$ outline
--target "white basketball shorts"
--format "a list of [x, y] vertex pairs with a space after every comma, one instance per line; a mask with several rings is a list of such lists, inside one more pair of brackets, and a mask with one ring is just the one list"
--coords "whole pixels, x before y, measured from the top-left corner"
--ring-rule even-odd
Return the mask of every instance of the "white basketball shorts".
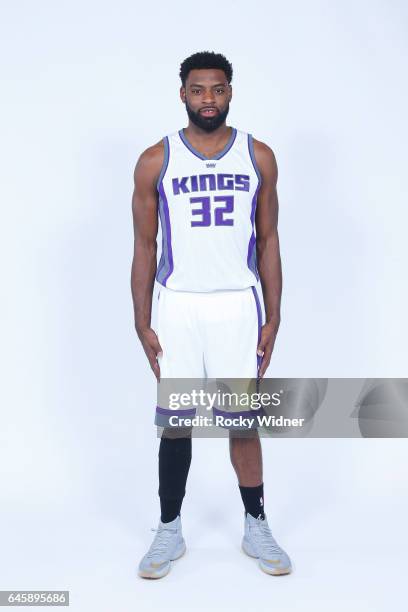
[[[237, 290], [206, 292], [192, 292], [173, 290], [161, 285], [158, 298], [157, 325], [156, 331], [163, 353], [158, 359], [161, 378], [177, 378], [216, 379], [220, 378], [257, 379], [261, 358], [257, 353], [263, 317], [257, 289], [253, 287]], [[166, 406], [157, 406], [155, 424], [165, 425], [167, 416], [174, 414], [174, 410], [170, 409]], [[192, 408], [182, 412], [193, 416], [196, 411]]]

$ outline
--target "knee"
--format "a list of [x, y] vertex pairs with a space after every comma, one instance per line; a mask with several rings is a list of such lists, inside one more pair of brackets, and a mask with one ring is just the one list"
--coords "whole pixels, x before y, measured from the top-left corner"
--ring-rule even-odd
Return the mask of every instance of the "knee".
[[164, 427], [162, 434], [161, 439], [176, 439], [191, 438], [192, 434], [192, 427]]

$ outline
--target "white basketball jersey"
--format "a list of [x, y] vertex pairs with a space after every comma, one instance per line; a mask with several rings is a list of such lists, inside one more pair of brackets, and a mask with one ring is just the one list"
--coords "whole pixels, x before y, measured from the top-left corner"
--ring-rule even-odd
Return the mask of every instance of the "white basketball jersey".
[[252, 136], [232, 127], [230, 139], [222, 151], [211, 159], [205, 157], [190, 144], [182, 130], [164, 137], [165, 155], [163, 166], [157, 184], [159, 195], [159, 210], [162, 232], [162, 252], [155, 279], [166, 288], [183, 291], [210, 292], [219, 290], [242, 289], [254, 286], [259, 278], [257, 267], [254, 225], [258, 191], [261, 184], [261, 176], [254, 156]]

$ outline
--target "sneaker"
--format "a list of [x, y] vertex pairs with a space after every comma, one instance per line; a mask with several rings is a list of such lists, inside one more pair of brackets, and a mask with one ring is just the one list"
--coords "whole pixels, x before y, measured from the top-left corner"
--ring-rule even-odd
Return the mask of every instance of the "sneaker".
[[242, 543], [242, 548], [245, 553], [250, 556], [259, 559], [259, 565], [262, 570], [269, 574], [276, 575], [289, 574], [292, 570], [291, 563], [289, 558], [285, 551], [281, 549], [273, 537], [268, 524], [267, 519], [255, 518], [248, 513], [245, 518], [245, 533]]
[[171, 569], [171, 561], [175, 560], [182, 556], [186, 550], [186, 546], [182, 534], [181, 519], [179, 515], [174, 520], [168, 523], [163, 523], [160, 521], [157, 529], [151, 529], [157, 533], [148, 551], [141, 561], [139, 565], [138, 575], [144, 578], [160, 578], [165, 576]]

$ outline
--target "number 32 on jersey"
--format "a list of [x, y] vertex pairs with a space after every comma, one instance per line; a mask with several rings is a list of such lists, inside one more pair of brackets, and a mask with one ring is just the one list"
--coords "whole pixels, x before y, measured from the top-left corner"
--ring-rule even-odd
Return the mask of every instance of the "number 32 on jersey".
[[234, 195], [220, 195], [211, 197], [210, 196], [194, 197], [189, 198], [192, 208], [192, 215], [197, 218], [191, 221], [191, 227], [207, 227], [212, 225], [219, 226], [233, 226], [233, 220], [231, 217], [225, 216], [234, 211]]

